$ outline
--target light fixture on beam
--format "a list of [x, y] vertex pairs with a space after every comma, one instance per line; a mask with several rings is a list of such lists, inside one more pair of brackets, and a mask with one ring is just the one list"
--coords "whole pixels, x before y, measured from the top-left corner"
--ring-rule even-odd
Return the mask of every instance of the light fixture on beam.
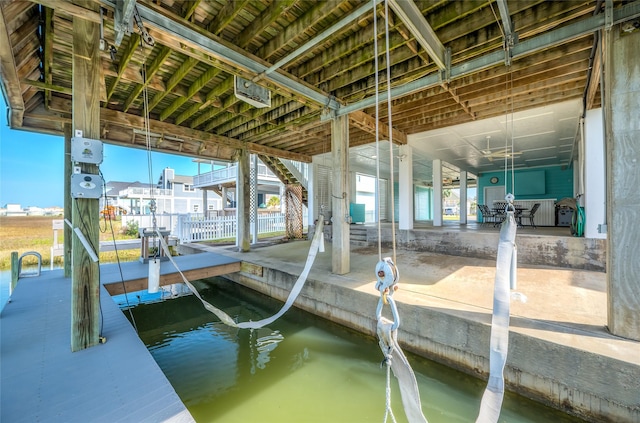
[[248, 103], [257, 108], [271, 107], [271, 94], [270, 90], [259, 85], [251, 81], [234, 75], [234, 93], [237, 98]]

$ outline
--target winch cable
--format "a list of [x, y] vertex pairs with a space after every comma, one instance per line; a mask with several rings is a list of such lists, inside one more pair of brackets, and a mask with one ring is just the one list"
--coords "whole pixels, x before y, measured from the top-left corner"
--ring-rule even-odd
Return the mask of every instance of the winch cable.
[[[412, 368], [397, 341], [397, 331], [400, 324], [400, 319], [393, 295], [398, 288], [399, 272], [396, 265], [395, 212], [391, 207], [391, 230], [393, 253], [393, 257], [382, 258], [382, 244], [380, 214], [379, 185], [379, 131], [378, 126], [379, 98], [378, 59], [376, 0], [373, 0], [374, 20], [374, 50], [376, 75], [375, 82], [376, 104], [376, 169], [378, 221], [378, 255], [379, 260], [376, 266], [376, 289], [381, 293], [376, 310], [377, 328], [377, 333], [381, 350], [384, 356], [382, 364], [386, 366], [385, 405], [384, 423], [389, 418], [395, 423], [396, 419], [391, 406], [391, 369], [398, 382], [405, 414], [410, 423], [428, 423], [423, 414], [417, 382]], [[395, 203], [393, 140], [391, 100], [390, 91], [391, 87], [389, 45], [389, 10], [388, 1], [385, 1], [385, 39], [387, 86], [388, 132], [390, 168], [391, 204]], [[385, 305], [389, 305], [393, 319], [392, 321], [382, 316], [382, 311]]]
[[509, 104], [507, 99], [505, 122], [506, 127], [505, 148], [506, 153], [509, 146], [509, 132], [511, 136], [511, 155], [505, 154], [505, 182], [508, 182], [509, 155], [511, 159], [511, 192], [504, 197], [507, 202], [505, 210], [506, 217], [501, 226], [497, 253], [490, 341], [489, 365], [490, 369], [488, 382], [482, 398], [477, 423], [497, 423], [499, 418], [504, 395], [504, 369], [508, 355], [510, 311], [510, 299], [516, 299], [526, 303], [526, 296], [512, 290], [516, 290], [517, 264], [517, 247], [515, 241], [517, 226], [514, 202], [515, 198], [514, 141], [512, 80], [511, 65], [507, 73], [507, 91], [511, 100], [511, 131], [509, 131]]

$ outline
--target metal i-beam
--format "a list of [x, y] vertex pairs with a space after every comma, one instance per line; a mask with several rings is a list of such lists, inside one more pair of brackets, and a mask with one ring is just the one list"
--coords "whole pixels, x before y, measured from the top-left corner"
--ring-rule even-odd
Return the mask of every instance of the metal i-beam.
[[395, 13], [400, 18], [410, 31], [414, 35], [416, 39], [434, 61], [437, 66], [442, 70], [446, 70], [446, 52], [445, 48], [418, 8], [412, 0], [389, 0], [389, 4]]
[[125, 34], [129, 33], [131, 30], [132, 17], [136, 4], [136, 0], [118, 0], [115, 4], [114, 23], [115, 41], [114, 43], [116, 47], [119, 47]]
[[504, 34], [505, 38], [507, 38], [513, 34], [513, 29], [510, 15], [508, 9], [507, 0], [497, 0], [497, 3], [499, 10], [503, 26]]
[[[512, 58], [524, 56], [547, 49], [552, 46], [567, 42], [605, 27], [605, 18], [602, 13], [555, 30], [547, 32], [520, 42], [514, 46]], [[451, 67], [451, 78], [462, 77], [505, 62], [503, 51], [496, 51]], [[391, 89], [391, 100], [440, 84], [441, 80], [439, 73], [434, 73], [398, 87]], [[618, 8], [613, 11], [612, 25], [640, 16], [640, 1], [634, 1]], [[344, 106], [334, 113], [338, 116], [343, 115], [374, 106], [376, 101], [375, 97], [371, 96], [360, 101]]]
[[497, 0], [498, 7], [500, 12], [503, 29], [504, 37], [505, 63], [508, 67], [511, 63], [511, 51], [516, 41], [516, 35], [514, 34], [510, 14], [508, 9], [507, 0]]
[[[236, 67], [256, 75], [266, 72], [269, 66], [248, 57], [244, 53], [222, 43], [222, 40], [215, 36], [208, 36], [157, 12], [147, 6], [140, 4], [136, 8], [145, 25], [180, 41], [186, 45]], [[336, 99], [322, 92], [295, 80], [281, 71], [272, 73], [264, 78], [276, 84], [329, 109], [337, 110], [340, 106]], [[101, 0], [101, 3], [113, 9], [114, 3], [109, 0]]]

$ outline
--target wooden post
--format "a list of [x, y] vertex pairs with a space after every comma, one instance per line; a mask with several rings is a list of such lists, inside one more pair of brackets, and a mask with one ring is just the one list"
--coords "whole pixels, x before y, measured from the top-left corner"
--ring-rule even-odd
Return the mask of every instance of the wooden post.
[[332, 272], [336, 274], [345, 274], [350, 272], [350, 225], [348, 221], [350, 196], [348, 163], [349, 147], [349, 116], [341, 116], [332, 119], [332, 167], [333, 171], [332, 208], [332, 231], [333, 235], [332, 246]]
[[[74, 16], [73, 21], [73, 67], [72, 100], [73, 132], [80, 130], [84, 138], [100, 139], [100, 72], [99, 25]], [[94, 262], [78, 238], [74, 234], [72, 249], [72, 270], [71, 350], [77, 351], [99, 344], [100, 309], [99, 305], [100, 297], [99, 264]], [[72, 224], [79, 229], [96, 251], [99, 244], [99, 199], [73, 199]], [[98, 174], [98, 165], [84, 163], [81, 166], [82, 173]], [[94, 2], [87, 2], [83, 5], [88, 8], [94, 8]]]
[[640, 263], [636, 254], [640, 230], [638, 223], [640, 219], [640, 173], [637, 169], [640, 165], [640, 128], [638, 124], [638, 112], [640, 108], [640, 77], [638, 73], [637, 54], [640, 49], [640, 32], [623, 33], [617, 24], [609, 31], [605, 31], [605, 116], [607, 163], [607, 271], [608, 309], [608, 328], [614, 335], [640, 341]]
[[[65, 124], [64, 129], [65, 142], [64, 147], [64, 218], [72, 223], [72, 202], [70, 189], [72, 169], [71, 157], [71, 148], [72, 126], [69, 124]], [[63, 247], [64, 277], [66, 278], [71, 277], [72, 273], [71, 265], [72, 243], [73, 232], [70, 226], [65, 224], [63, 230], [64, 242]]]
[[11, 276], [10, 289], [10, 293], [12, 293], [16, 286], [19, 278], [19, 257], [18, 252], [13, 251], [11, 254]]

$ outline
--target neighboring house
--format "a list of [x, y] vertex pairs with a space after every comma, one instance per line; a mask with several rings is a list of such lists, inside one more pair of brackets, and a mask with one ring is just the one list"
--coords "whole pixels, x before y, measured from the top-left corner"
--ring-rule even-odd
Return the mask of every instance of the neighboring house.
[[44, 216], [45, 214], [45, 210], [39, 207], [32, 206], [24, 208], [28, 216]]
[[27, 216], [27, 211], [23, 210], [20, 204], [11, 203], [7, 203], [5, 206], [4, 210], [2, 211], [2, 215], [7, 216]]
[[0, 216], [9, 216], [7, 217], [16, 216], [60, 216], [64, 214], [64, 209], [60, 207], [52, 207], [42, 208], [33, 206], [27, 207], [23, 209], [20, 204], [10, 203], [6, 204], [4, 208], [0, 208]]
[[[120, 182], [114, 181], [106, 183], [107, 204], [101, 204], [101, 210], [107, 205], [120, 208], [130, 214], [151, 214], [150, 206], [152, 198], [156, 203], [156, 214], [202, 213], [205, 211], [203, 190], [193, 186], [193, 176], [175, 175], [174, 169], [164, 168], [160, 176], [157, 185], [153, 187], [140, 182]], [[211, 191], [206, 192], [206, 210], [221, 210], [222, 202], [219, 196]]]
[[450, 193], [448, 197], [443, 198], [443, 211], [445, 215], [458, 215], [460, 210], [460, 201], [459, 194], [454, 190], [450, 190], [449, 189]]

